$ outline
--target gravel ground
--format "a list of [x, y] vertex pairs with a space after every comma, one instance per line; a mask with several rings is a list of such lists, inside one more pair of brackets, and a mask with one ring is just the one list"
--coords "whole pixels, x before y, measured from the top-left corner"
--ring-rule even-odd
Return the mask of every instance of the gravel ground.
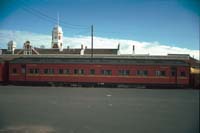
[[87, 88], [43, 87], [11, 86], [0, 86], [0, 133], [199, 133], [199, 90], [157, 89], [131, 89], [109, 88]]

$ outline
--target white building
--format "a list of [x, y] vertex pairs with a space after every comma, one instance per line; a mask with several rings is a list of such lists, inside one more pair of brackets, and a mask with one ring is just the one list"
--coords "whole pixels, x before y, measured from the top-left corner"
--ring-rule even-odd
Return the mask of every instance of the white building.
[[52, 48], [55, 49], [59, 49], [59, 51], [63, 51], [63, 33], [62, 28], [58, 25], [60, 24], [56, 25], [53, 29], [52, 34]]
[[9, 41], [7, 45], [8, 45], [8, 51], [12, 54], [14, 54], [14, 52], [16, 48], [16, 41], [15, 43], [12, 39], [11, 41]]

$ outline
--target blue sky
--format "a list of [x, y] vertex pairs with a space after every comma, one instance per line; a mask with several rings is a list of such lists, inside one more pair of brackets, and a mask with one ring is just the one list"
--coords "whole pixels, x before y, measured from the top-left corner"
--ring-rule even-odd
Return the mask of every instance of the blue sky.
[[95, 36], [101, 37], [123, 39], [140, 41], [151, 42], [159, 42], [159, 43], [174, 47], [187, 48], [193, 50], [199, 50], [199, 24], [200, 10], [199, 12], [200, 2], [197, 0], [0, 0], [0, 30], [24, 31], [41, 34], [51, 35], [52, 28], [56, 23], [57, 12], [59, 12], [61, 21], [60, 23], [63, 28], [64, 36], [73, 37], [80, 35], [86, 36], [90, 35], [90, 25], [94, 24], [94, 32]]

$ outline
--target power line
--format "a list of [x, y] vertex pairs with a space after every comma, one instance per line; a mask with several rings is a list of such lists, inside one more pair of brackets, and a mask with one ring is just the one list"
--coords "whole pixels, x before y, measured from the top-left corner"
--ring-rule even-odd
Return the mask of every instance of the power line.
[[[55, 24], [57, 21], [57, 19], [48, 15], [41, 11], [37, 9], [31, 7], [27, 7], [28, 2], [27, 4], [25, 1], [21, 0], [22, 2], [22, 9], [37, 17], [39, 17], [41, 19]], [[75, 24], [71, 24], [62, 20], [60, 20], [60, 22], [62, 26], [63, 29], [68, 29], [81, 30], [85, 29], [88, 30], [91, 28], [88, 26], [79, 25]], [[111, 31], [107, 31], [97, 30], [96, 32], [97, 34], [101, 33], [106, 34], [112, 34], [113, 36], [113, 34], [117, 35], [115, 34], [122, 35], [128, 35], [133, 34], [132, 32], [128, 32], [124, 33], [116, 31], [110, 32]], [[75, 34], [82, 34], [82, 32], [80, 32], [78, 33]], [[86, 32], [84, 31], [83, 31], [84, 34]]]
[[[28, 9], [30, 8], [22, 7], [23, 10], [31, 14], [32, 15], [33, 15], [41, 19], [51, 23], [54, 24], [56, 23], [57, 19], [48, 17], [42, 14], [37, 13], [32, 10]], [[74, 27], [64, 24], [62, 24], [62, 27], [64, 27], [68, 29], [89, 29], [87, 28]]]
[[39, 15], [32, 11], [24, 7], [22, 7], [23, 10], [31, 14], [32, 15], [33, 15], [43, 20], [53, 23], [55, 23], [55, 22], [48, 18], [45, 18], [40, 15]]
[[90, 32], [91, 33], [90, 29], [89, 29], [79, 32], [74, 33], [74, 35], [79, 35], [88, 34], [88, 36]]
[[96, 30], [98, 34], [99, 33], [111, 34], [115, 34], [126, 35], [134, 34], [134, 33], [129, 31], [128, 33], [126, 30], [126, 33], [121, 32], [117, 31], [108, 31], [100, 30]]
[[[33, 15], [34, 15], [41, 18], [42, 19], [48, 19], [48, 21], [50, 21], [54, 23], [58, 20], [57, 19], [53, 17], [49, 16], [46, 14], [36, 9], [29, 7], [27, 9], [27, 5], [23, 0], [22, 3], [22, 9], [32, 14]], [[87, 26], [72, 24], [69, 23], [65, 21], [61, 20], [60, 23], [64, 26], [66, 26], [66, 28], [75, 29], [89, 29], [89, 27]]]

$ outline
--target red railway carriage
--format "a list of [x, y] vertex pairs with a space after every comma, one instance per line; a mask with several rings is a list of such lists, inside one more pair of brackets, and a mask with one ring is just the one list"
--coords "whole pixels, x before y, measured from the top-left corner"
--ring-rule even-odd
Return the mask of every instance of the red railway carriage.
[[103, 57], [105, 58], [96, 57], [92, 59], [89, 57], [70, 57], [60, 58], [38, 57], [26, 57], [22, 58], [17, 58], [10, 62], [9, 67], [9, 80], [14, 82], [18, 81], [35, 82], [49, 82], [73, 84], [99, 84], [128, 85], [132, 85], [136, 84], [143, 85], [172, 85], [189, 86], [189, 73], [190, 71], [189, 66], [186, 62], [179, 60], [147, 59], [143, 58], [139, 59], [135, 59], [130, 57]]

